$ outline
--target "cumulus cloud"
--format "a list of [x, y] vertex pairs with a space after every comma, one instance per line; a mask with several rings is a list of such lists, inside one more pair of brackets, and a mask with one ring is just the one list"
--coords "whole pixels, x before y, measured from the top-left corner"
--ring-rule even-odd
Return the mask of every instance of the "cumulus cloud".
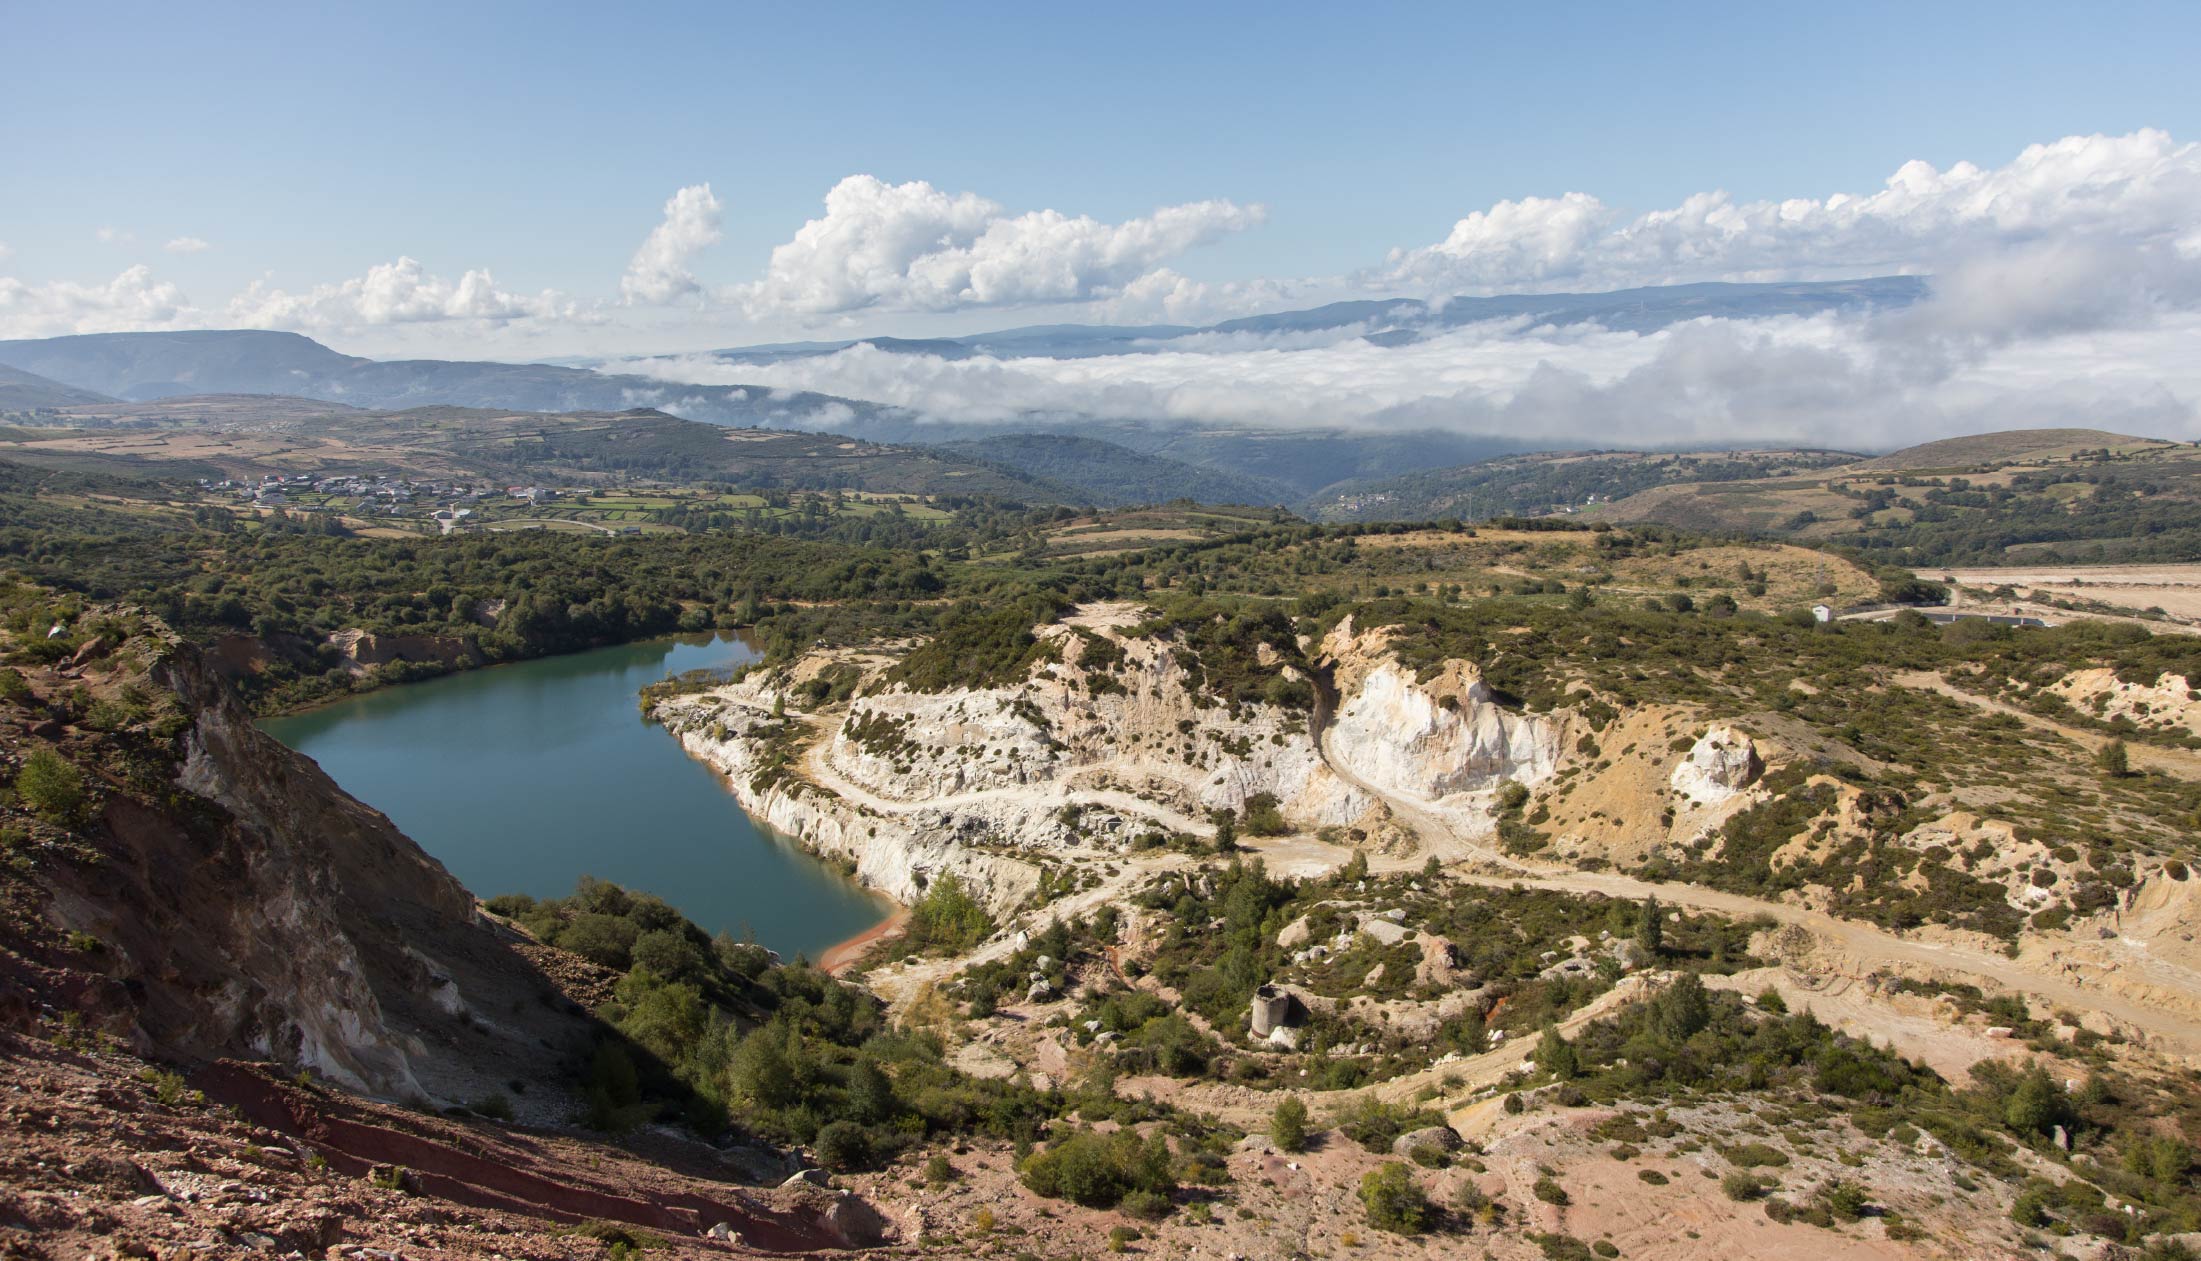
[[169, 240], [163, 247], [166, 252], [180, 254], [193, 254], [207, 251], [213, 248], [210, 242], [196, 236], [179, 236]]
[[502, 291], [486, 269], [467, 270], [456, 282], [428, 273], [417, 259], [402, 256], [394, 262], [372, 266], [365, 275], [295, 293], [269, 287], [257, 280], [228, 304], [229, 319], [239, 326], [325, 331], [374, 326], [460, 320], [500, 323], [529, 318], [579, 318], [584, 311], [551, 290], [531, 296]]
[[938, 312], [984, 307], [1076, 302], [1115, 297], [1143, 283], [1148, 296], [1164, 301], [1181, 279], [1157, 272], [1165, 260], [1263, 221], [1265, 209], [1217, 199], [1160, 208], [1151, 215], [1112, 224], [1047, 209], [1010, 216], [1001, 205], [972, 193], [949, 194], [922, 180], [892, 185], [867, 174], [842, 179], [826, 196], [824, 212], [773, 251], [764, 277], [735, 291], [736, 298], [755, 316], [791, 315], [814, 317], [868, 310]]
[[133, 232], [109, 226], [102, 226], [95, 229], [94, 236], [97, 241], [103, 244], [111, 244], [124, 245], [134, 243], [136, 238]]
[[707, 183], [680, 188], [665, 204], [662, 221], [654, 228], [636, 252], [621, 279], [621, 299], [627, 303], [663, 304], [701, 291], [702, 286], [690, 269], [693, 258], [721, 238], [721, 204]]
[[15, 338], [191, 326], [198, 316], [181, 290], [174, 283], [156, 280], [147, 266], [131, 266], [105, 285], [59, 281], [33, 285], [11, 277], [0, 277], [0, 332]]
[[1921, 160], [1905, 163], [1872, 194], [1739, 202], [1721, 190], [1692, 195], [1677, 206], [1631, 216], [1587, 193], [1504, 201], [1459, 220], [1443, 242], [1393, 252], [1382, 266], [1361, 277], [1363, 284], [1444, 294], [1556, 286], [1600, 289], [1707, 280], [1760, 280], [1930, 271], [1952, 260], [2047, 240], [2119, 243], [2171, 251], [2201, 252], [2195, 211], [2201, 206], [2201, 145], [2178, 143], [2162, 131], [2144, 130], [2121, 136], [2075, 136], [2029, 147], [2004, 166], [1988, 169], [1963, 161], [1943, 170]]

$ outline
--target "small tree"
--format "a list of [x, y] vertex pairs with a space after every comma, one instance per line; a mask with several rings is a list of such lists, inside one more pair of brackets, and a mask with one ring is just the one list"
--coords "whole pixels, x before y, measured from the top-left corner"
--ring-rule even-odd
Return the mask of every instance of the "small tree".
[[1635, 941], [1649, 959], [1655, 959], [1662, 953], [1663, 941], [1663, 926], [1662, 911], [1654, 895], [1645, 899], [1640, 908], [1635, 928]]
[[24, 804], [47, 821], [62, 825], [75, 823], [86, 807], [88, 796], [82, 773], [70, 762], [49, 748], [38, 747], [26, 757], [16, 779], [16, 790]]
[[2037, 1064], [2018, 1081], [2006, 1105], [2005, 1120], [2012, 1130], [2030, 1136], [2047, 1135], [2055, 1126], [2071, 1124], [2073, 1109], [2068, 1095], [2043, 1067]]
[[2097, 763], [2105, 775], [2112, 778], [2122, 778], [2130, 775], [2128, 750], [2125, 742], [2121, 739], [2113, 739], [2103, 746], [2097, 754]]
[[1286, 1096], [1273, 1110], [1270, 1128], [1270, 1138], [1277, 1148], [1286, 1152], [1295, 1153], [1304, 1150], [1307, 1134], [1308, 1110], [1305, 1104], [1295, 1096]]
[[1579, 1059], [1576, 1051], [1555, 1025], [1546, 1024], [1534, 1055], [1537, 1066], [1556, 1080], [1570, 1080], [1579, 1074]]
[[1371, 1225], [1381, 1230], [1408, 1235], [1421, 1233], [1428, 1226], [1429, 1208], [1426, 1196], [1405, 1165], [1397, 1162], [1386, 1162], [1363, 1176], [1359, 1192]]
[[1706, 1027], [1711, 1021], [1711, 1006], [1709, 996], [1699, 976], [1693, 972], [1684, 972], [1651, 1003], [1652, 1022], [1657, 1031], [1671, 1042], [1679, 1044]]
[[1216, 810], [1212, 816], [1214, 827], [1214, 845], [1218, 852], [1227, 853], [1235, 849], [1238, 827], [1236, 815], [1230, 811]]

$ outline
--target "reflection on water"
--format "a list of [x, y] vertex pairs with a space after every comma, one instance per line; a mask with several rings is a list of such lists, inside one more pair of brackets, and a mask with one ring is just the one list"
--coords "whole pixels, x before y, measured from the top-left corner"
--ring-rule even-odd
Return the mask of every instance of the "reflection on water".
[[687, 757], [675, 740], [640, 718], [636, 693], [646, 684], [692, 669], [734, 666], [757, 655], [737, 638], [688, 637], [594, 650], [379, 690], [264, 724], [275, 737], [312, 757], [348, 792], [384, 812], [480, 897], [509, 892], [558, 897], [585, 873], [662, 896], [708, 930], [746, 934], [785, 955], [816, 954], [874, 924], [888, 907], [747, 817], [714, 773]]

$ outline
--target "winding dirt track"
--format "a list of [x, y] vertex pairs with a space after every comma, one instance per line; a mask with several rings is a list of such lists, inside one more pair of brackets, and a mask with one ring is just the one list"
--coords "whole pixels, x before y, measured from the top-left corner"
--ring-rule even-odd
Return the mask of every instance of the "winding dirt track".
[[1173, 829], [1195, 835], [1212, 833], [1212, 824], [1137, 796], [1117, 790], [1039, 788], [1024, 786], [977, 789], [915, 801], [883, 797], [849, 780], [832, 767], [825, 753], [831, 738], [830, 732], [805, 751], [801, 771], [812, 783], [878, 814], [907, 814], [1004, 801], [1038, 810], [1053, 810], [1067, 804], [1100, 804], [1127, 814], [1152, 818]]

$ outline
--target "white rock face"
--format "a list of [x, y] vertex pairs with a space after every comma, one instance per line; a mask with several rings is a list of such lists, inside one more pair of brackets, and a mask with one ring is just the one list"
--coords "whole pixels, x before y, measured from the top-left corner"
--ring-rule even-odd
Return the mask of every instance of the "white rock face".
[[1562, 719], [1503, 711], [1475, 668], [1458, 662], [1427, 683], [1394, 661], [1384, 660], [1374, 665], [1339, 707], [1330, 743], [1332, 752], [1353, 774], [1386, 791], [1435, 801], [1453, 794], [1488, 790], [1509, 779], [1532, 785], [1553, 775], [1562, 757]]
[[1763, 772], [1763, 763], [1751, 738], [1727, 724], [1715, 724], [1698, 740], [1670, 777], [1671, 787], [1695, 804], [1714, 804], [1728, 800], [1748, 787]]
[[998, 913], [1016, 905], [1036, 888], [1039, 870], [1015, 851], [1046, 857], [1117, 854], [1150, 833], [1206, 832], [1208, 810], [1242, 808], [1251, 796], [1273, 795], [1287, 819], [1304, 827], [1351, 823], [1369, 809], [1368, 795], [1337, 777], [1320, 758], [1303, 712], [1257, 703], [1231, 710], [1197, 693], [1170, 644], [1133, 638], [1120, 641], [1121, 661], [1097, 690], [1073, 639], [1061, 656], [1016, 686], [935, 693], [888, 689], [852, 701], [809, 764], [771, 774], [774, 681], [761, 674], [710, 692], [670, 698], [654, 714], [693, 756], [722, 772], [749, 813], [822, 854], [850, 859], [860, 880], [900, 902], [913, 901], [932, 877], [952, 870]]
[[657, 709], [658, 718], [691, 755], [723, 774], [743, 808], [777, 831], [793, 837], [815, 853], [852, 861], [857, 880], [902, 903], [915, 902], [932, 879], [951, 872], [997, 913], [1022, 901], [1037, 887], [1038, 871], [1034, 866], [968, 843], [986, 838], [988, 821], [982, 811], [922, 810], [906, 814], [874, 813], [855, 801], [816, 789], [800, 780], [761, 774], [767, 749], [760, 735], [774, 725], [767, 707], [744, 703], [731, 688], [704, 695], [675, 698]]

